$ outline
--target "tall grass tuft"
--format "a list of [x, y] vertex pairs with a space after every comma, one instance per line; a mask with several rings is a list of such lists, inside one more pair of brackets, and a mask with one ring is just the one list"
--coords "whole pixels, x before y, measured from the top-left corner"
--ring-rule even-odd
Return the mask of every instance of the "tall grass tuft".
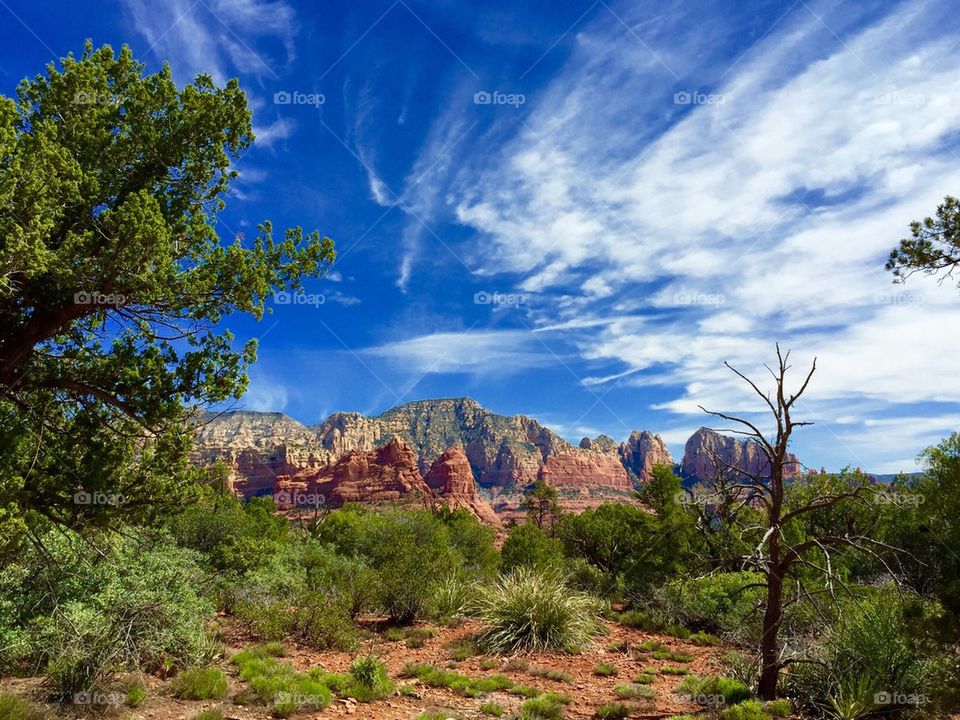
[[598, 617], [602, 605], [596, 598], [568, 587], [559, 573], [520, 567], [490, 585], [478, 588], [473, 611], [487, 627], [477, 638], [478, 645], [486, 651], [501, 653], [563, 649], [574, 653], [586, 645], [603, 629]]

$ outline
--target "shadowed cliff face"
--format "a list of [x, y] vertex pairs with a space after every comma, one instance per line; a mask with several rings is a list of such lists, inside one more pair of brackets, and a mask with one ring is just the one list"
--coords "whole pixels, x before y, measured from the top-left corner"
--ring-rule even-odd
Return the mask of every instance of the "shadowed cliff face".
[[[317, 425], [307, 427], [282, 414], [239, 411], [206, 416], [198, 432], [194, 461], [205, 466], [221, 459], [230, 469], [232, 488], [242, 496], [274, 493], [278, 487], [306, 488], [323, 494], [332, 504], [347, 501], [395, 501], [439, 494], [454, 507], [466, 507], [487, 522], [494, 522], [491, 506], [502, 516], [518, 515], [523, 488], [539, 478], [559, 489], [561, 504], [574, 510], [610, 501], [634, 502], [633, 489], [648, 480], [655, 463], [675, 463], [661, 437], [648, 431], [635, 431], [620, 445], [609, 437], [585, 438], [576, 447], [530, 417], [497, 415], [468, 398], [415, 401], [371, 418], [355, 413], [336, 413]], [[702, 428], [689, 439], [681, 468], [687, 476], [705, 480], [712, 476], [714, 454], [750, 468], [758, 468], [757, 448]]]
[[[770, 471], [769, 460], [758, 444], [749, 440], [722, 435], [702, 426], [687, 441], [681, 465], [681, 471], [684, 476], [701, 480], [712, 480], [720, 473], [734, 476], [740, 473], [758, 477], [769, 477]], [[785, 468], [785, 477], [795, 477], [801, 473], [801, 465], [799, 459], [791, 453]]]

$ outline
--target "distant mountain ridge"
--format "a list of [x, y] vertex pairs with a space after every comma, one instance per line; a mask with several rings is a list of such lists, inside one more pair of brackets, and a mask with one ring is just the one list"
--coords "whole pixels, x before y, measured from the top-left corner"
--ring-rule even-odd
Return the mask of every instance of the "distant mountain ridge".
[[[480, 495], [500, 514], [515, 513], [524, 487], [539, 479], [559, 489], [562, 503], [572, 508], [587, 507], [611, 500], [635, 501], [634, 490], [649, 480], [652, 467], [661, 462], [677, 467], [692, 479], [707, 479], [711, 458], [718, 456], [728, 463], [745, 462], [745, 469], [756, 470], [758, 449], [743, 441], [702, 428], [690, 438], [678, 467], [659, 434], [639, 429], [619, 444], [607, 436], [584, 438], [575, 446], [533, 418], [523, 415], [506, 416], [494, 413], [468, 397], [412, 401], [371, 417], [356, 413], [335, 413], [319, 424], [306, 426], [281, 413], [244, 411], [204, 414], [198, 427], [194, 462], [205, 466], [221, 460], [230, 470], [230, 484], [236, 493], [245, 497], [275, 493], [279, 483], [292, 483], [297, 487], [320, 484], [326, 492], [336, 494], [334, 465], [353, 453], [351, 474], [359, 467], [377, 467], [376, 477], [387, 477], [375, 452], [397, 439], [397, 456], [410, 457], [418, 476], [396, 486], [402, 488], [417, 486], [443, 454], [456, 449], [456, 456], [445, 458], [456, 474], [434, 484], [456, 488], [461, 505], [477, 509]], [[377, 496], [370, 486], [371, 479], [351, 477], [350, 482]], [[477, 489], [469, 489], [465, 471], [468, 466]]]

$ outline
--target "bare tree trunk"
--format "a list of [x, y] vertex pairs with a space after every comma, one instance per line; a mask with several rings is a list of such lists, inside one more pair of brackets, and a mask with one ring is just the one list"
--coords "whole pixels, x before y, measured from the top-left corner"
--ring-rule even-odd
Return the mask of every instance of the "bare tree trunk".
[[760, 650], [761, 670], [758, 689], [759, 696], [765, 700], [774, 700], [777, 696], [777, 686], [780, 667], [778, 635], [782, 618], [782, 610], [783, 578], [778, 567], [768, 577], [767, 585], [766, 604], [763, 621], [763, 631]]

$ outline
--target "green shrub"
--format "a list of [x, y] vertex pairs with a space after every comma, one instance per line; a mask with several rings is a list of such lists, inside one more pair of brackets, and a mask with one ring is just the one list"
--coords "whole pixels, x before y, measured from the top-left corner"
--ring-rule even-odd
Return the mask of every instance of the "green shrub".
[[662, 616], [652, 610], [631, 609], [622, 613], [617, 616], [617, 621], [629, 627], [641, 629], [654, 632], [661, 631], [665, 626], [665, 622]]
[[561, 541], [550, 537], [534, 523], [526, 522], [511, 528], [501, 550], [501, 571], [508, 574], [518, 568], [535, 569], [545, 573], [558, 572], [566, 565]]
[[594, 715], [600, 720], [622, 720], [629, 717], [633, 710], [631, 706], [623, 703], [610, 703], [599, 706]]
[[605, 662], [601, 662], [594, 667], [593, 672], [595, 675], [605, 677], [611, 677], [618, 674], [618, 669], [614, 666]]
[[495, 717], [500, 717], [504, 715], [505, 711], [501, 706], [495, 703], [484, 703], [480, 709], [481, 713]]
[[660, 668], [659, 673], [667, 675], [686, 675], [690, 672], [686, 668], [667, 666]]
[[747, 587], [764, 581], [762, 576], [754, 572], [727, 572], [691, 579], [671, 581], [653, 591], [652, 595], [654, 606], [663, 613], [669, 623], [715, 634], [738, 631], [741, 627], [758, 627], [756, 609], [763, 592], [762, 587]]
[[204, 628], [204, 620], [212, 614], [212, 607], [196, 590], [203, 585], [203, 576], [194, 553], [163, 544], [150, 544], [146, 538], [124, 537], [103, 548], [104, 556], [95, 569], [82, 571], [96, 579], [92, 585], [64, 589], [65, 600], [53, 608], [50, 615], [35, 618], [31, 625], [32, 643], [37, 661], [44, 664], [54, 694], [62, 698], [79, 692], [103, 690], [117, 671], [152, 671], [208, 662], [219, 653], [219, 646], [210, 639]]
[[458, 570], [458, 556], [451, 544], [449, 532], [446, 526], [427, 511], [406, 511], [393, 509], [369, 515], [361, 542], [361, 553], [377, 573], [381, 607], [395, 623], [407, 624], [428, 615], [435, 587], [430, 579], [447, 577]]
[[854, 708], [865, 703], [877, 693], [895, 691], [904, 695], [931, 695], [936, 649], [925, 641], [922, 626], [923, 619], [937, 609], [915, 598], [905, 597], [893, 586], [880, 588], [858, 588], [862, 596], [842, 604], [837, 620], [822, 633], [809, 654], [815, 662], [798, 664], [788, 676], [788, 686], [792, 695], [806, 700], [808, 709], [833, 710], [836, 703]]
[[753, 700], [747, 700], [738, 704], [725, 708], [720, 714], [721, 720], [770, 720], [770, 716], [764, 711], [763, 706], [759, 701]]
[[635, 683], [642, 684], [650, 684], [654, 682], [655, 678], [654, 674], [644, 672], [636, 675], [633, 680]]
[[275, 516], [273, 499], [257, 498], [242, 503], [230, 494], [210, 493], [200, 501], [170, 521], [170, 530], [179, 545], [201, 552], [208, 564], [222, 573], [238, 575], [263, 566], [281, 546], [288, 533], [289, 524], [286, 518]]
[[215, 668], [192, 668], [184, 671], [174, 680], [173, 687], [174, 696], [181, 699], [195, 700], [220, 699], [226, 696], [228, 689], [227, 678], [223, 672]]
[[0, 717], [4, 720], [46, 720], [48, 716], [46, 712], [30, 703], [10, 694], [4, 693], [0, 693]]
[[786, 718], [790, 717], [792, 713], [792, 709], [790, 701], [787, 699], [782, 698], [777, 700], [771, 701], [764, 704], [764, 708], [767, 713], [773, 717], [778, 718]]
[[601, 625], [598, 618], [599, 604], [595, 598], [568, 588], [556, 573], [543, 573], [527, 568], [519, 568], [510, 574], [479, 589], [474, 612], [486, 626], [478, 638], [478, 645], [483, 649], [494, 652], [509, 652], [560, 648], [569, 651], [576, 651], [586, 645], [600, 630]]

